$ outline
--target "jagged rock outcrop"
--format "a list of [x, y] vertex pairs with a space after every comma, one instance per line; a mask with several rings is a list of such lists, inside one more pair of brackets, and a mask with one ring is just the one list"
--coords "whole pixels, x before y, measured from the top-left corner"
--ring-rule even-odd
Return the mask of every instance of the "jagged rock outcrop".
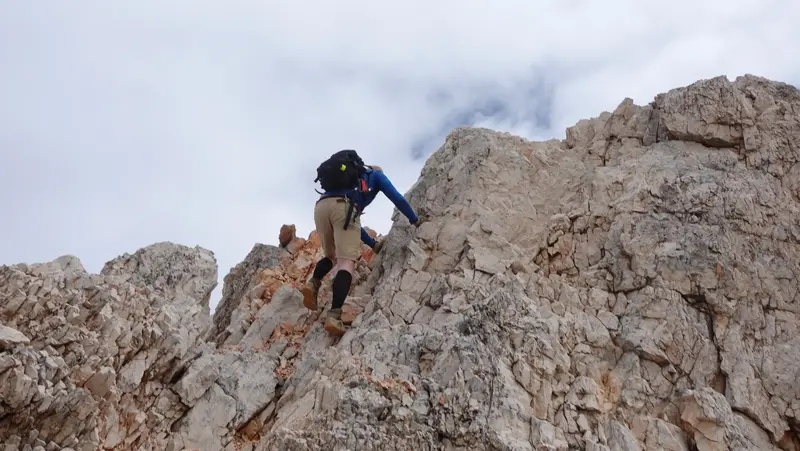
[[[0, 266], [0, 443], [8, 449], [125, 449], [219, 449], [244, 439], [235, 434], [269, 404], [298, 359], [299, 344], [319, 314], [305, 310], [295, 287], [300, 286], [321, 254], [315, 232], [307, 240], [295, 237], [292, 230], [289, 244], [279, 247], [256, 244], [246, 259], [226, 276], [223, 297], [212, 325], [209, 315], [208, 299], [216, 285], [217, 267], [213, 254], [205, 249], [158, 243], [108, 262], [99, 275], [88, 275], [77, 258], [67, 255], [47, 264]], [[345, 319], [351, 321], [363, 308], [357, 297], [348, 302]], [[366, 278], [366, 265], [373, 256], [365, 247], [357, 281]], [[323, 295], [330, 297], [329, 286], [323, 286]]]
[[210, 251], [167, 243], [157, 243], [130, 255], [124, 255], [107, 263], [99, 275], [87, 274], [77, 257], [65, 256], [47, 264], [0, 266], [0, 319], [9, 335], [20, 337], [0, 352], [0, 438], [8, 449], [42, 446], [51, 449], [95, 450], [101, 447], [123, 449], [136, 440], [147, 446], [170, 432], [170, 425], [186, 411], [169, 388], [171, 381], [202, 349], [202, 337], [210, 324], [208, 299], [217, 282], [216, 260]]
[[224, 278], [222, 298], [216, 309], [214, 322], [208, 336], [209, 340], [223, 345], [230, 335], [241, 337], [246, 330], [247, 324], [241, 324], [248, 319], [252, 311], [257, 310], [258, 306], [251, 304], [251, 299], [261, 299], [263, 292], [252, 292], [248, 297], [248, 291], [253, 289], [258, 270], [273, 268], [278, 265], [279, 258], [286, 256], [285, 251], [279, 247], [257, 244], [240, 264], [235, 266]]
[[[417, 230], [398, 214], [380, 256], [365, 249], [348, 305], [351, 328], [341, 339], [326, 335], [320, 313], [304, 310], [298, 290], [320, 256], [316, 235], [297, 239], [292, 225], [281, 230], [279, 247], [258, 245], [224, 280], [223, 298], [211, 325], [207, 318], [207, 297], [212, 287], [213, 255], [200, 249], [158, 245], [108, 264], [100, 276], [87, 275], [75, 258], [66, 257], [45, 265], [2, 266], [0, 273], [0, 439], [13, 449], [37, 445], [52, 449], [356, 450], [459, 449], [482, 450], [800, 450], [800, 393], [795, 382], [800, 371], [798, 285], [800, 266], [800, 92], [790, 86], [747, 75], [731, 82], [721, 76], [667, 92], [645, 107], [626, 99], [615, 110], [569, 127], [565, 141], [532, 142], [507, 134], [469, 127], [455, 130], [427, 163], [406, 198], [430, 219]], [[330, 302], [326, 285], [320, 297]]]

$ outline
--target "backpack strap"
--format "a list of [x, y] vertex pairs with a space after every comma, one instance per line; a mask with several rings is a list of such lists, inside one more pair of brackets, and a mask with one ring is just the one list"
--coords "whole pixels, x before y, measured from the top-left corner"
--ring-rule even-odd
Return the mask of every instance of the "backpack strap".
[[362, 210], [360, 206], [357, 205], [355, 193], [363, 193], [368, 191], [368, 187], [366, 177], [362, 176], [359, 180], [359, 184], [358, 188], [351, 193], [351, 195], [346, 195], [344, 196], [350, 200], [348, 208], [345, 219], [344, 230], [347, 230], [353, 217], [354, 211], [355, 210], [355, 214], [357, 215], [361, 214]]
[[355, 203], [354, 199], [351, 198], [349, 203], [348, 201], [348, 207], [345, 219], [344, 227], [344, 230], [347, 230], [353, 217]]

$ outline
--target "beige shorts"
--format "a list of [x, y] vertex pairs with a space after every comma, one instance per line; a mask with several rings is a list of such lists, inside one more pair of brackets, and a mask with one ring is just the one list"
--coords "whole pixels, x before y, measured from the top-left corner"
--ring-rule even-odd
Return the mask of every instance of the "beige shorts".
[[315, 206], [314, 213], [316, 230], [319, 236], [324, 255], [332, 259], [343, 259], [355, 261], [360, 257], [361, 233], [360, 216], [356, 216], [355, 209], [347, 230], [343, 228], [349, 204], [349, 201], [343, 198], [326, 198], [318, 201]]

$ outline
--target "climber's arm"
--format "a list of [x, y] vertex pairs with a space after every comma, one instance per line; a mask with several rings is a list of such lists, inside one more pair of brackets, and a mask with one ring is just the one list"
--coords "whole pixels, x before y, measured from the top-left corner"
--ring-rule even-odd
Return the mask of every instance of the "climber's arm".
[[380, 172], [376, 172], [374, 173], [376, 188], [385, 194], [394, 205], [407, 217], [411, 224], [415, 224], [419, 219], [408, 202], [397, 190], [386, 176]]
[[361, 227], [361, 241], [370, 247], [370, 248], [374, 248], [375, 244], [376, 244], [376, 240], [371, 237], [363, 227]]

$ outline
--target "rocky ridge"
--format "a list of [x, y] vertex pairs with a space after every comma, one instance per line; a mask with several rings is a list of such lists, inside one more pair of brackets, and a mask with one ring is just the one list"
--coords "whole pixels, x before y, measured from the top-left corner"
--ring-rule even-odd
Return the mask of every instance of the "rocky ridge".
[[[320, 315], [303, 308], [296, 291], [313, 268], [310, 264], [321, 256], [318, 238], [313, 232], [308, 240], [296, 237], [288, 225], [289, 241], [280, 247], [259, 245], [225, 277], [226, 286], [214, 322], [210, 321], [208, 300], [217, 280], [216, 260], [209, 250], [161, 242], [108, 262], [99, 275], [88, 275], [76, 257], [65, 256], [47, 264], [0, 266], [0, 433], [5, 449], [87, 450], [106, 449], [218, 449], [247, 440], [236, 433], [271, 401], [283, 380], [291, 374], [299, 343], [315, 321], [321, 321]], [[343, 319], [349, 322], [363, 309], [357, 297], [351, 297]], [[364, 256], [358, 267], [361, 280], [373, 253], [364, 246]], [[326, 286], [322, 295], [330, 295]]]
[[[99, 275], [87, 274], [75, 257], [63, 257], [47, 264], [0, 266], [0, 438], [7, 449], [234, 450], [409, 450], [757, 450], [800, 450], [800, 392], [794, 381], [800, 373], [798, 279], [800, 268], [800, 93], [792, 86], [748, 75], [731, 82], [722, 76], [669, 91], [640, 107], [627, 98], [614, 110], [567, 128], [566, 139], [535, 142], [486, 129], [458, 127], [429, 159], [406, 198], [431, 220], [416, 230], [398, 215], [378, 257], [364, 247], [354, 288], [346, 304], [352, 328], [338, 340], [322, 331], [320, 312], [305, 311], [296, 289], [308, 276], [320, 255], [317, 237], [297, 238], [292, 225], [281, 229], [279, 247], [259, 245], [224, 278], [223, 298], [212, 320], [207, 300], [216, 283], [216, 263], [210, 251], [162, 242], [110, 261]], [[321, 299], [331, 299], [326, 284]]]

